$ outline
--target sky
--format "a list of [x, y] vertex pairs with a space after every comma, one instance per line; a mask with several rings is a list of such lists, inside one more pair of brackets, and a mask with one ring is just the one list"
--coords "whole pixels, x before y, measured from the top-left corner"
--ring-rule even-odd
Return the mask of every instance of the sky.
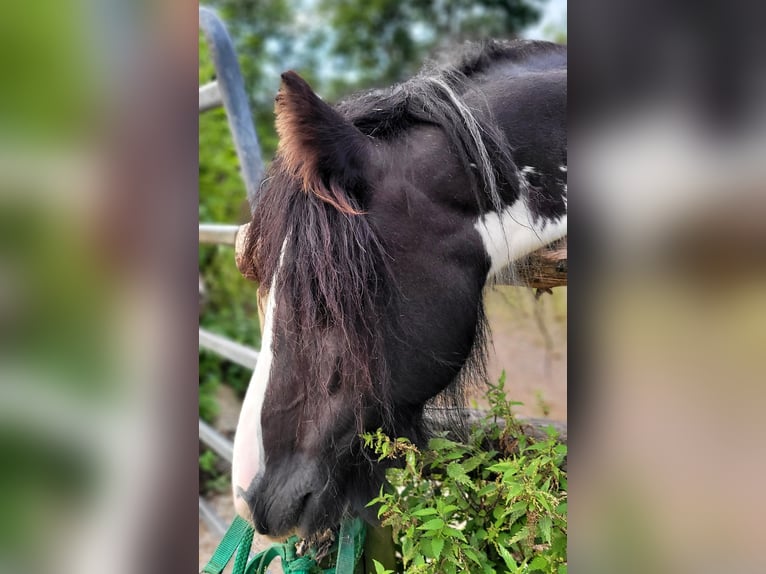
[[522, 34], [525, 38], [534, 39], [550, 39], [550, 33], [545, 34], [548, 28], [552, 28], [556, 30], [566, 31], [567, 27], [567, 0], [548, 0], [543, 6], [543, 14], [539, 22], [526, 29]]

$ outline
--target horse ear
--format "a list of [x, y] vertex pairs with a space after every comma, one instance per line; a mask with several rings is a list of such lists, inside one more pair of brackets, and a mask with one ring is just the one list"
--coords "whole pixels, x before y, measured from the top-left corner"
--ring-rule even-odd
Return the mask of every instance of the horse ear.
[[280, 139], [279, 152], [283, 167], [301, 179], [305, 193], [312, 193], [341, 211], [356, 214], [360, 213], [350, 202], [353, 192], [358, 191], [364, 184], [364, 170], [369, 153], [369, 140], [354, 125], [316, 95], [306, 81], [292, 70], [281, 75], [282, 84], [275, 101], [276, 125]]

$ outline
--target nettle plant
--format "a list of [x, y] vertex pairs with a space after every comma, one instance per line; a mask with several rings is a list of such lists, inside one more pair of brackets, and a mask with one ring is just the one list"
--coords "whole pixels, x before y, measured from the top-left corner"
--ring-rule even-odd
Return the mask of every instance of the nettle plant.
[[[474, 426], [466, 443], [455, 442], [442, 435], [430, 440], [427, 450], [419, 450], [407, 439], [392, 440], [381, 432], [364, 435], [365, 444], [381, 458], [403, 458], [404, 465], [389, 469], [387, 476], [390, 483], [369, 505], [379, 504], [378, 512], [384, 526], [392, 526], [395, 540], [400, 544], [403, 572], [416, 573], [497, 572], [528, 573], [539, 572], [565, 574], [567, 570], [567, 478], [564, 470], [567, 446], [559, 441], [555, 430], [549, 427], [545, 440], [535, 440], [526, 435], [511, 413], [512, 402], [508, 402], [504, 393], [504, 374], [497, 385], [491, 386], [488, 396], [490, 409], [486, 417]], [[377, 574], [391, 573], [376, 563]]]

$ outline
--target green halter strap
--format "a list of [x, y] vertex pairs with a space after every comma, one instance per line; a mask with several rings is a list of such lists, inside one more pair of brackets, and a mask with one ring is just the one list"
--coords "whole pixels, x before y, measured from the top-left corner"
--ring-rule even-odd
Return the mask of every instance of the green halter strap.
[[353, 574], [363, 551], [366, 527], [360, 518], [346, 520], [342, 522], [337, 545], [336, 567], [324, 570], [320, 568], [312, 553], [298, 557], [295, 548], [299, 539], [295, 535], [283, 543], [277, 543], [257, 554], [248, 563], [248, 558], [253, 538], [253, 526], [237, 515], [208, 563], [200, 572], [206, 574], [220, 574], [237, 550], [232, 574], [265, 574], [268, 566], [275, 558], [280, 557], [284, 574]]

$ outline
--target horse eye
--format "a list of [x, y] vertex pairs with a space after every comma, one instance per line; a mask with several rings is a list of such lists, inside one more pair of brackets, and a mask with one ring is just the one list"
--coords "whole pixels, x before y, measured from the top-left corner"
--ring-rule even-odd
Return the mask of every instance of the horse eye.
[[340, 389], [341, 383], [341, 379], [340, 374], [337, 368], [333, 370], [333, 373], [327, 386], [327, 390], [330, 395], [336, 394]]

